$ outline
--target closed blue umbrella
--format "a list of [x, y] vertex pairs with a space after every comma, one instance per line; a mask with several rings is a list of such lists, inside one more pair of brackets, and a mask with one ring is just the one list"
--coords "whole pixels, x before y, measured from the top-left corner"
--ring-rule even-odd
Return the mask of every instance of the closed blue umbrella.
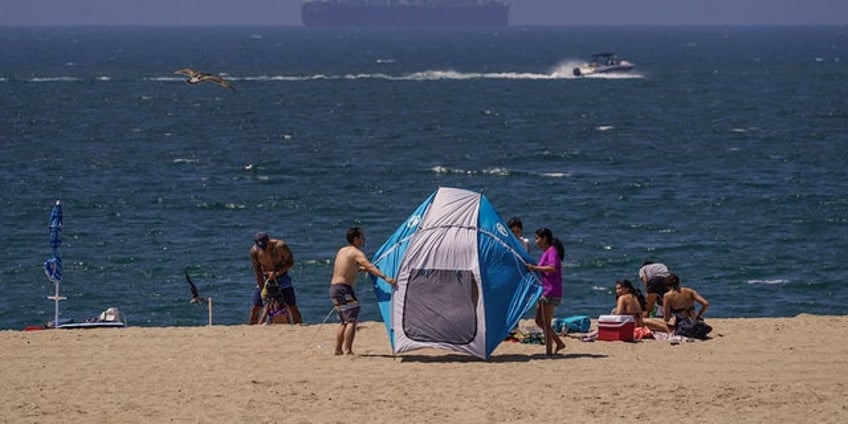
[[63, 223], [62, 216], [62, 209], [60, 201], [58, 199], [50, 214], [49, 231], [49, 243], [53, 253], [53, 258], [49, 259], [45, 262], [45, 272], [49, 280], [57, 284], [62, 280], [62, 265], [58, 250], [61, 245], [61, 232]]
[[45, 272], [48, 279], [54, 283], [55, 289], [54, 295], [47, 298], [54, 301], [54, 313], [53, 328], [58, 328], [59, 318], [59, 302], [66, 298], [59, 296], [59, 284], [62, 279], [62, 263], [58, 250], [61, 245], [61, 232], [63, 224], [62, 217], [62, 209], [60, 201], [58, 199], [50, 214], [49, 231], [49, 243], [53, 253], [53, 257], [47, 260], [44, 265]]
[[55, 255], [57, 249], [61, 246], [61, 233], [63, 222], [61, 202], [57, 200], [55, 205], [51, 211], [49, 225], [50, 246], [53, 250]]

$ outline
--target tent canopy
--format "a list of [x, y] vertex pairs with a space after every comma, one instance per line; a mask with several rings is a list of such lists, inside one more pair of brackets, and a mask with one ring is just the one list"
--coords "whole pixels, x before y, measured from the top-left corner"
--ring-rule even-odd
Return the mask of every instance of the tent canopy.
[[386, 241], [376, 253], [373, 262], [386, 274], [395, 276], [398, 285], [394, 289], [383, 280], [373, 279], [379, 308], [387, 329], [394, 353], [423, 348], [447, 349], [466, 353], [486, 359], [541, 296], [541, 284], [536, 275], [526, 269], [527, 263], [535, 263], [493, 208], [486, 197], [480, 193], [454, 188], [439, 188], [422, 203]]

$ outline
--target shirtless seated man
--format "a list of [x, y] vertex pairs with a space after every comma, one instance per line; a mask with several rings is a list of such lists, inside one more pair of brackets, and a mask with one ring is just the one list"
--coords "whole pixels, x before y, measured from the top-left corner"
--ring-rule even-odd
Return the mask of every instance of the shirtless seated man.
[[396, 280], [384, 274], [379, 268], [370, 263], [361, 249], [365, 242], [365, 235], [359, 227], [352, 227], [347, 232], [346, 236], [348, 244], [340, 249], [337, 253], [334, 263], [333, 275], [329, 291], [330, 297], [336, 309], [340, 322], [336, 332], [336, 341], [335, 354], [340, 355], [344, 354], [353, 355], [352, 346], [354, 339], [360, 306], [355, 294], [354, 287], [358, 271], [365, 271], [383, 280], [392, 285], [396, 284]]

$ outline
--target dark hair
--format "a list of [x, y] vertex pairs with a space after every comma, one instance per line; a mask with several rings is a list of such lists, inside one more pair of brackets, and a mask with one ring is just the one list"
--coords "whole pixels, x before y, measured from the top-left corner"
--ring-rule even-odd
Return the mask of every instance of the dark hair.
[[547, 240], [549, 244], [555, 247], [559, 256], [560, 261], [563, 261], [565, 252], [562, 242], [557, 238], [553, 237], [551, 230], [545, 227], [541, 227], [534, 232], [540, 238]]
[[508, 229], [509, 228], [517, 227], [522, 230], [523, 230], [523, 225], [521, 220], [517, 217], [513, 216], [507, 222]]
[[352, 227], [347, 230], [346, 237], [346, 239], [348, 243], [353, 243], [354, 240], [362, 235], [362, 231], [360, 227]]
[[645, 310], [646, 306], [646, 300], [641, 290], [641, 289], [634, 287], [630, 280], [624, 279], [626, 280], [620, 280], [616, 281], [616, 285], [620, 285], [625, 288], [627, 292], [635, 296], [637, 299], [642, 309]]
[[679, 277], [675, 274], [671, 274], [664, 278], [663, 282], [668, 289], [674, 291], [680, 291], [680, 282]]

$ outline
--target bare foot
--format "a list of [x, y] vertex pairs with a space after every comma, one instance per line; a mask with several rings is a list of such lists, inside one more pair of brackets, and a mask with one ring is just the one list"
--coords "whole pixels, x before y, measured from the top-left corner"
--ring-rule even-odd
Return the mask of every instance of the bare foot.
[[565, 349], [566, 345], [564, 343], [560, 345], [557, 345], [556, 350], [555, 348], [554, 354], [558, 354], [561, 350]]
[[336, 350], [334, 354], [337, 356], [339, 356], [343, 355], [343, 352], [340, 350]]
[[356, 355], [351, 351], [347, 351], [349, 352], [345, 352], [345, 355], [352, 356]]

